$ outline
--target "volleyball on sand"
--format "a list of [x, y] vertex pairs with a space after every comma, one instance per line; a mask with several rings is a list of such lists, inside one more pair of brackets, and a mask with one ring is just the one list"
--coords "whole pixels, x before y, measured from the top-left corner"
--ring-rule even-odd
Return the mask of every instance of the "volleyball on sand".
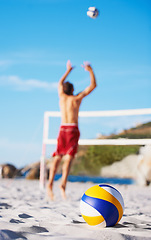
[[119, 222], [123, 215], [124, 207], [124, 203], [123, 198], [119, 191], [115, 188], [109, 185], [105, 184], [101, 184], [92, 187], [87, 190], [83, 195], [80, 202], [80, 207], [81, 213], [83, 218], [89, 225], [94, 226], [98, 225], [103, 228], [104, 227], [110, 227], [115, 225]]

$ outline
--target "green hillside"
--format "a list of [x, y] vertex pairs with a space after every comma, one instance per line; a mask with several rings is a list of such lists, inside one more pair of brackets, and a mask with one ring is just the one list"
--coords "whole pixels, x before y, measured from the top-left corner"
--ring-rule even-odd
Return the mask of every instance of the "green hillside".
[[146, 138], [151, 138], [151, 122], [146, 123], [142, 124], [141, 124], [136, 127], [128, 129], [129, 130], [125, 130], [120, 133], [116, 135], [113, 134], [107, 137], [108, 138], [119, 138], [119, 137], [123, 138], [136, 139], [141, 138], [139, 139]]
[[[100, 174], [100, 171], [101, 167], [111, 164], [116, 161], [119, 161], [130, 154], [137, 154], [139, 151], [140, 146], [108, 146], [104, 145], [106, 146], [79, 146], [79, 150], [76, 158], [72, 166], [71, 170], [71, 174], [76, 175], [94, 175], [96, 176]], [[115, 139], [120, 138], [132, 138], [136, 139], [141, 138], [151, 138], [151, 122], [147, 122], [149, 123], [142, 124], [134, 128], [131, 128], [127, 130], [125, 130], [120, 133], [116, 135], [114, 134], [104, 137], [105, 138], [111, 138]]]

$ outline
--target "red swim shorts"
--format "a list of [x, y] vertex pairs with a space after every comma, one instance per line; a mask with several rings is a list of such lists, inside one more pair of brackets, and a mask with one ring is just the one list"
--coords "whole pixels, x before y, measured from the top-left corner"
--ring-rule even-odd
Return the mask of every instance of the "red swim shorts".
[[80, 135], [80, 133], [77, 125], [61, 125], [59, 133], [57, 140], [57, 148], [55, 152], [54, 151], [53, 156], [60, 155], [64, 155], [68, 154], [74, 157], [74, 156], [77, 152], [78, 146], [78, 142]]

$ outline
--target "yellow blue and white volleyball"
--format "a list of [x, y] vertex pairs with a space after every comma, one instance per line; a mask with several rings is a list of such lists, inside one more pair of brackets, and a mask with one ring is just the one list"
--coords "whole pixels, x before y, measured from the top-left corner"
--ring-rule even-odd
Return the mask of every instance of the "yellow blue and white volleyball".
[[96, 185], [88, 189], [83, 195], [80, 202], [80, 209], [83, 219], [90, 225], [94, 226], [98, 225], [101, 227], [108, 227], [116, 225], [119, 222], [123, 215], [124, 209], [124, 203], [123, 198], [120, 192], [115, 188], [109, 185], [105, 184], [99, 184], [101, 185]]
[[95, 7], [89, 7], [87, 12], [87, 16], [89, 16], [90, 18], [94, 18], [93, 19], [98, 17], [99, 13], [98, 9]]

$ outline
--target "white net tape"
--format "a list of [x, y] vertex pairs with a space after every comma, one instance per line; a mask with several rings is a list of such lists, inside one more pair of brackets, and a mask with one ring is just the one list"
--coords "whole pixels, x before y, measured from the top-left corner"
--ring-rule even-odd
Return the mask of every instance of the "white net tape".
[[[83, 111], [79, 112], [79, 117], [107, 117], [122, 116], [143, 115], [147, 115], [151, 114], [151, 108], [147, 108], [145, 109], [140, 109], [122, 110], [102, 111]], [[79, 145], [146, 145], [151, 144], [151, 139], [123, 139], [117, 138], [119, 139], [80, 139], [79, 141]], [[61, 117], [61, 113], [56, 111], [55, 112], [51, 112], [47, 111], [48, 112], [45, 112], [44, 128], [44, 132], [43, 143], [51, 145], [52, 144], [56, 144], [58, 140], [54, 139], [50, 139], [48, 138], [49, 126], [49, 120], [47, 120], [51, 117]]]

